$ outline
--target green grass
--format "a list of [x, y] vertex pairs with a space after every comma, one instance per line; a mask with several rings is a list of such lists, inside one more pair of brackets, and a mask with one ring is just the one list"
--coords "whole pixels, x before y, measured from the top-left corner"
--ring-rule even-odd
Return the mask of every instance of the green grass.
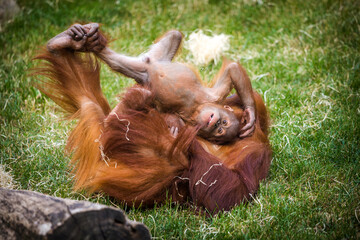
[[[69, 159], [64, 153], [67, 135], [74, 123], [62, 121], [62, 116], [53, 103], [40, 94], [31, 84], [36, 80], [26, 74], [35, 63], [30, 60], [48, 40], [75, 22], [99, 22], [103, 24], [102, 29], [114, 40], [110, 45], [117, 51], [135, 56], [146, 50], [155, 38], [170, 29], [178, 29], [187, 35], [198, 28], [231, 35], [231, 49], [227, 56], [242, 63], [251, 77], [254, 86], [263, 96], [270, 111], [272, 122], [270, 138], [274, 153], [269, 176], [261, 185], [258, 196], [249, 204], [238, 206], [231, 211], [209, 218], [196, 215], [191, 207], [183, 207], [169, 203], [146, 210], [126, 208], [129, 218], [144, 222], [149, 228], [153, 237], [160, 239], [351, 239], [360, 238], [360, 24], [360, 5], [358, 1], [257, 1], [247, 0], [239, 1], [189, 0], [185, 1], [155, 0], [145, 1], [36, 1], [20, 0], [22, 11], [0, 34], [0, 92], [1, 126], [0, 135], [1, 165], [12, 175], [17, 188], [37, 191], [55, 196], [89, 200], [112, 205], [116, 204], [105, 196], [99, 195], [88, 197], [72, 191], [71, 175], [67, 166]], [[106, 66], [102, 68], [102, 88], [113, 107], [117, 103], [116, 96], [133, 82], [110, 71]], [[199, 68], [201, 76], [210, 80], [220, 66], [214, 64]], [[184, 62], [190, 55], [185, 48], [177, 59]]]

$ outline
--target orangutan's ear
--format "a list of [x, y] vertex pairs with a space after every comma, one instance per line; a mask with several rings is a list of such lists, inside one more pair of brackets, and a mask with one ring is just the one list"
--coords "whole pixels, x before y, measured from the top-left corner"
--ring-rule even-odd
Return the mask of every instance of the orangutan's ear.
[[230, 106], [226, 105], [224, 105], [224, 108], [232, 112], [234, 111]]

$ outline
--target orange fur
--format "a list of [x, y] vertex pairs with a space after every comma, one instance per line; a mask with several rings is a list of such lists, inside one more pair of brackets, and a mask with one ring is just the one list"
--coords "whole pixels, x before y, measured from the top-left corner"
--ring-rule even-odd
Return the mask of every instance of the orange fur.
[[[119, 104], [110, 113], [110, 108], [101, 91], [99, 73], [99, 65], [87, 54], [82, 57], [72, 51], [64, 51], [56, 56], [46, 52], [36, 58], [46, 60], [42, 68], [38, 68], [36, 73], [48, 77], [37, 87], [65, 110], [70, 118], [78, 118], [78, 123], [68, 139], [67, 149], [73, 153], [71, 163], [74, 167], [75, 181], [75, 190], [84, 189], [91, 193], [101, 191], [129, 204], [148, 206], [165, 200], [168, 192], [175, 201], [184, 202], [188, 197], [198, 206], [205, 207], [211, 212], [226, 210], [250, 198], [250, 194], [255, 194], [261, 180], [265, 178], [268, 172], [271, 160], [271, 150], [268, 138], [268, 114], [260, 96], [254, 91], [254, 97], [256, 104], [256, 127], [253, 135], [228, 145], [217, 145], [196, 137], [198, 129], [194, 127], [183, 127], [176, 139], [170, 134], [166, 120], [168, 116], [157, 111], [154, 105], [152, 93], [144, 87], [136, 86], [129, 89]], [[224, 103], [236, 109], [238, 118], [242, 118], [242, 104], [240, 99], [236, 96], [225, 99]]]
[[[198, 200], [196, 204], [204, 207], [212, 213], [215, 213], [221, 210], [228, 210], [233, 206], [243, 201], [250, 200], [252, 195], [256, 194], [261, 180], [267, 176], [271, 161], [271, 149], [268, 137], [268, 114], [265, 106], [261, 98], [258, 93], [254, 92], [254, 97], [256, 105], [256, 125], [254, 133], [250, 136], [227, 145], [217, 145], [206, 140], [198, 138], [199, 145], [194, 144], [191, 151], [196, 152], [196, 159], [191, 160], [190, 170], [183, 175], [190, 179], [189, 185], [190, 189], [190, 195], [194, 200]], [[233, 107], [237, 107], [241, 106], [241, 101], [236, 95], [227, 99], [225, 103]], [[197, 183], [200, 179], [208, 185]], [[210, 171], [211, 166], [217, 166]], [[211, 183], [215, 184], [210, 187]], [[204, 150], [209, 154], [207, 155]]]
[[36, 73], [48, 77], [36, 86], [49, 97], [65, 111], [69, 118], [75, 118], [79, 119], [78, 123], [74, 130], [70, 134], [67, 144], [67, 148], [70, 152], [74, 152], [71, 162], [74, 166], [73, 171], [75, 175], [75, 189], [81, 189], [84, 184], [94, 175], [97, 170], [94, 166], [100, 157], [99, 146], [95, 140], [100, 136], [103, 126], [102, 122], [105, 117], [110, 111], [110, 106], [101, 91], [99, 73], [99, 65], [88, 54], [83, 58], [73, 52], [63, 51], [60, 56], [55, 56], [48, 52], [46, 52], [36, 57], [36, 59], [40, 59], [48, 61], [40, 68], [36, 69]]
[[[162, 115], [148, 106], [151, 95], [147, 94], [146, 89], [139, 91], [139, 88], [130, 89], [118, 107], [111, 114], [108, 103], [102, 94], [99, 82], [99, 66], [87, 53], [84, 59], [72, 52], [65, 51], [59, 56], [54, 56], [47, 52], [35, 58], [47, 60], [43, 67], [36, 69], [36, 73], [48, 77], [37, 87], [66, 111], [70, 118], [78, 118], [78, 124], [71, 133], [66, 148], [74, 153], [70, 163], [74, 165], [75, 183], [74, 190], [85, 189], [89, 192], [102, 191], [118, 199], [137, 206], [143, 204], [152, 204], [156, 201], [160, 202], [165, 199], [166, 191], [170, 188], [176, 176], [181, 175], [182, 171], [188, 167], [188, 161], [186, 156], [187, 148], [190, 143], [189, 139], [193, 139], [196, 133], [191, 128], [183, 130], [176, 140], [172, 137]], [[130, 123], [128, 133], [126, 126]]]

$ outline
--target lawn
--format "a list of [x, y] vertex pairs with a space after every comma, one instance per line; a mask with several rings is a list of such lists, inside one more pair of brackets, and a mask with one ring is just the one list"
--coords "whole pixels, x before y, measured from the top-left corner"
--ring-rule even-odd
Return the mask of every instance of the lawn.
[[[238, 1], [194, 0], [174, 1], [166, 0], [132, 1], [128, 0], [106, 1], [66, 1], [50, 0], [46, 1], [20, 0], [21, 13], [0, 32], [0, 127], [1, 166], [12, 178], [12, 188], [26, 189], [56, 196], [102, 203], [125, 209], [129, 218], [146, 223], [155, 239], [360, 239], [360, 5], [359, 1], [292, 1], [244, 0]], [[263, 97], [269, 109], [272, 123], [270, 138], [273, 150], [273, 159], [268, 178], [261, 184], [258, 195], [249, 204], [237, 206], [231, 211], [209, 218], [195, 214], [193, 208], [168, 203], [145, 210], [119, 205], [102, 194], [88, 196], [83, 192], [72, 192], [72, 176], [68, 167], [69, 157], [64, 152], [67, 136], [74, 123], [63, 120], [63, 116], [54, 103], [42, 95], [33, 85], [36, 79], [29, 75], [29, 69], [38, 63], [31, 60], [48, 40], [75, 22], [98, 22], [103, 24], [102, 29], [113, 40], [110, 44], [116, 51], [132, 55], [142, 53], [160, 35], [170, 29], [180, 29], [186, 36], [198, 29], [209, 30], [217, 34], [224, 33], [230, 35], [231, 48], [226, 55], [242, 64], [251, 76], [253, 86]], [[112, 107], [116, 105], [117, 97], [132, 81], [111, 71], [104, 65], [101, 71], [102, 87]], [[211, 79], [221, 65], [213, 64], [198, 67], [202, 78]], [[184, 48], [177, 61], [187, 62], [192, 60], [190, 52]]]

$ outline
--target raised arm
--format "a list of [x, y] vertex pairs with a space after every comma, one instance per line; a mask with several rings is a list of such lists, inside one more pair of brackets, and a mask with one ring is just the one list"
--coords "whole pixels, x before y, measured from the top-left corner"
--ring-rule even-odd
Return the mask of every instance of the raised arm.
[[229, 94], [233, 87], [240, 98], [245, 109], [245, 113], [246, 125], [241, 129], [241, 133], [239, 137], [245, 137], [249, 135], [254, 131], [255, 127], [255, 104], [253, 95], [253, 91], [250, 80], [246, 72], [240, 64], [233, 62], [230, 63], [226, 60], [221, 71], [219, 76], [212, 90], [214, 95], [220, 99], [225, 99]]
[[131, 57], [119, 54], [107, 47], [95, 54], [106, 63], [111, 69], [124, 75], [130, 78], [132, 78], [138, 83], [145, 86], [148, 82], [148, 78], [147, 67], [148, 59], [142, 56], [136, 57]]
[[173, 30], [168, 32], [162, 37], [154, 44], [150, 47], [149, 51], [137, 57], [131, 57], [119, 54], [106, 47], [100, 51], [96, 53], [98, 57], [102, 59], [106, 63], [115, 71], [119, 72], [131, 78], [135, 79], [138, 83], [143, 85], [149, 82], [147, 70], [148, 64], [152, 61], [171, 61], [175, 55], [179, 48], [181, 43], [182, 38], [182, 34], [178, 31]]
[[106, 46], [107, 45], [107, 41], [103, 34], [99, 30], [99, 24], [95, 23], [90, 23], [85, 25], [75, 24], [65, 31], [59, 34], [50, 40], [47, 45], [47, 49], [54, 54], [58, 54], [63, 50], [67, 50], [85, 52], [93, 52], [114, 70], [123, 74], [128, 77], [135, 79], [139, 83], [144, 85], [147, 81], [147, 74], [145, 66], [145, 59], [140, 57], [129, 57], [116, 53]]
[[89, 52], [93, 52], [108, 65], [113, 70], [123, 74], [128, 77], [132, 78], [141, 85], [145, 85], [149, 82], [147, 69], [148, 65], [151, 61], [171, 61], [177, 52], [181, 44], [182, 38], [181, 32], [174, 30], [168, 32], [156, 41], [156, 43], [151, 46], [148, 52], [137, 57], [126, 56], [115, 52], [106, 46], [107, 40], [99, 31], [99, 24], [95, 23], [90, 23], [85, 25], [75, 24], [65, 31], [57, 35], [48, 42], [47, 47], [49, 51], [55, 54], [64, 49], [69, 49], [77, 51]]

